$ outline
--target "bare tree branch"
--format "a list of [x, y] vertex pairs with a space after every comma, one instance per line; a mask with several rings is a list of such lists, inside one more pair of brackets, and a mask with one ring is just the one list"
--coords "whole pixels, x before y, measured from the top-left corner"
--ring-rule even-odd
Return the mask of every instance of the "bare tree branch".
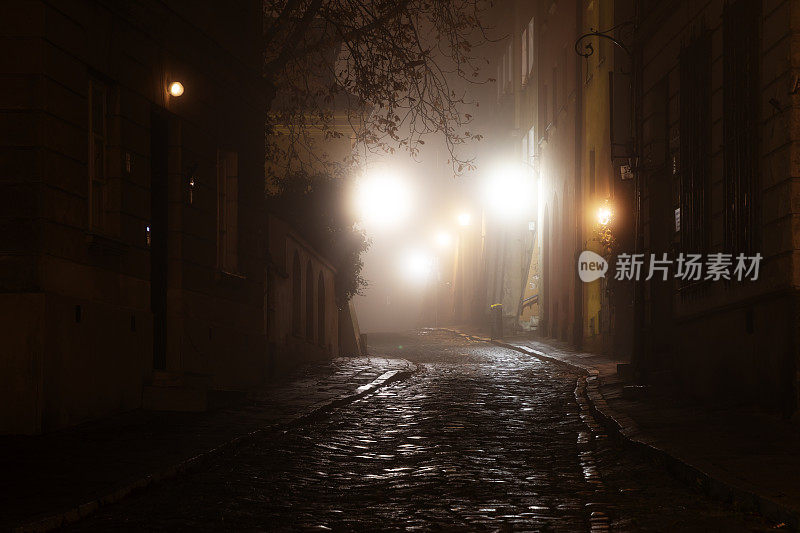
[[[400, 149], [416, 156], [427, 135], [440, 134], [450, 153], [454, 171], [458, 173], [473, 164], [460, 155], [459, 146], [482, 137], [470, 129], [469, 107], [477, 104], [466, 99], [464, 85], [487, 81], [480, 73], [481, 62], [474, 50], [487, 41], [480, 15], [491, 0], [281, 0], [265, 0], [265, 12], [296, 20], [291, 31], [276, 30], [279, 35], [265, 52], [265, 76], [275, 91], [270, 110], [268, 151], [274, 166], [286, 173], [309, 162], [320, 162], [313, 140], [343, 134], [336, 121], [349, 123], [358, 142], [367, 150], [390, 152]], [[269, 20], [269, 27], [275, 27], [277, 21]], [[277, 131], [282, 139], [276, 142]]]

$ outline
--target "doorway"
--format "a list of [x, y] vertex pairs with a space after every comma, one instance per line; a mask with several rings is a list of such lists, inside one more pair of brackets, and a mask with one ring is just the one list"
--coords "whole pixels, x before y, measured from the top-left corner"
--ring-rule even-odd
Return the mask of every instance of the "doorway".
[[166, 370], [167, 332], [167, 296], [168, 240], [168, 118], [163, 110], [151, 109], [151, 118], [150, 172], [151, 180], [151, 212], [150, 231], [151, 311], [153, 315], [153, 370]]

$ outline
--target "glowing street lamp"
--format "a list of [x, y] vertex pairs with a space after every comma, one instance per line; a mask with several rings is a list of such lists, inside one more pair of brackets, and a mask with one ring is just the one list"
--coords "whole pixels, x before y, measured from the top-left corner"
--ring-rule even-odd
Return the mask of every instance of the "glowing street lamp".
[[363, 220], [368, 224], [383, 227], [394, 226], [403, 220], [409, 213], [411, 206], [411, 196], [406, 184], [393, 173], [385, 169], [381, 169], [373, 172], [366, 176], [358, 183], [356, 200]]
[[600, 206], [597, 211], [597, 222], [602, 226], [607, 226], [610, 222], [613, 216], [613, 212], [609, 206]]
[[533, 181], [520, 164], [507, 164], [498, 168], [490, 181], [486, 183], [484, 194], [490, 208], [498, 214], [506, 218], [517, 218], [532, 210], [536, 204], [534, 200], [535, 192], [533, 185]]
[[421, 250], [412, 250], [406, 253], [404, 260], [404, 272], [407, 278], [414, 282], [421, 283], [427, 281], [433, 267], [433, 259]]
[[439, 247], [444, 248], [448, 247], [452, 242], [452, 236], [448, 233], [443, 231], [439, 231], [435, 236], [435, 242]]
[[180, 97], [184, 92], [184, 87], [182, 83], [178, 81], [174, 81], [169, 84], [168, 89], [169, 94], [174, 97]]

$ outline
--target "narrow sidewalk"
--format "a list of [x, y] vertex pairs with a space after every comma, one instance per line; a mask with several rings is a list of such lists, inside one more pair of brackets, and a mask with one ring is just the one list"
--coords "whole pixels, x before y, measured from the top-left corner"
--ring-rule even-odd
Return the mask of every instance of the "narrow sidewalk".
[[153, 412], [138, 410], [41, 436], [0, 436], [0, 531], [47, 531], [90, 514], [101, 505], [112, 503], [153, 482], [170, 477], [226, 450], [239, 441], [255, 434], [278, 429], [322, 413], [365, 394], [389, 382], [407, 377], [416, 368], [409, 361], [374, 357], [356, 357], [310, 363], [296, 369], [276, 383], [254, 392], [232, 405], [201, 413]]
[[[740, 407], [702, 405], [679, 397], [667, 391], [652, 390], [634, 399], [623, 395], [623, 388], [627, 383], [617, 373], [617, 364], [626, 362], [607, 356], [574, 350], [568, 343], [550, 339], [536, 340], [514, 337], [490, 341], [538, 357], [567, 364], [587, 371], [587, 393], [596, 410], [608, 427], [658, 461], [663, 461], [675, 474], [720, 499], [759, 513], [788, 528], [797, 529], [800, 525], [800, 425], [795, 421]], [[459, 326], [451, 330], [489, 341], [484, 332]]]

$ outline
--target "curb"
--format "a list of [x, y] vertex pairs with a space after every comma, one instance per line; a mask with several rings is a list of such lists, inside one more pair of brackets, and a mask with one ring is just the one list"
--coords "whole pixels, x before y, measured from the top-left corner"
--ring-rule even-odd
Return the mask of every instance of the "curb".
[[118, 502], [133, 493], [165, 480], [176, 477], [209, 460], [231, 451], [238, 445], [243, 444], [265, 434], [278, 431], [285, 431], [311, 421], [319, 419], [338, 408], [363, 397], [391, 383], [407, 379], [419, 368], [412, 363], [412, 368], [405, 370], [392, 370], [384, 373], [369, 383], [358, 387], [353, 392], [342, 394], [332, 399], [318, 402], [287, 421], [264, 427], [231, 439], [209, 450], [200, 453], [181, 462], [123, 485], [109, 493], [59, 513], [10, 528], [15, 533], [41, 533], [51, 531], [86, 518], [104, 506]]
[[576, 369], [587, 374], [585, 393], [590, 403], [591, 410], [599, 419], [605, 428], [658, 464], [664, 465], [673, 475], [686, 483], [698, 488], [714, 499], [722, 501], [740, 510], [755, 512], [778, 523], [778, 527], [796, 530], [800, 529], [800, 512], [792, 508], [737, 485], [720, 479], [655, 445], [633, 420], [624, 414], [613, 411], [608, 405], [599, 388], [599, 372], [596, 368], [571, 363], [548, 355], [532, 348], [519, 346], [498, 340], [465, 333], [450, 328], [437, 328], [442, 331], [447, 331], [468, 339], [486, 342], [533, 356], [543, 360]]

